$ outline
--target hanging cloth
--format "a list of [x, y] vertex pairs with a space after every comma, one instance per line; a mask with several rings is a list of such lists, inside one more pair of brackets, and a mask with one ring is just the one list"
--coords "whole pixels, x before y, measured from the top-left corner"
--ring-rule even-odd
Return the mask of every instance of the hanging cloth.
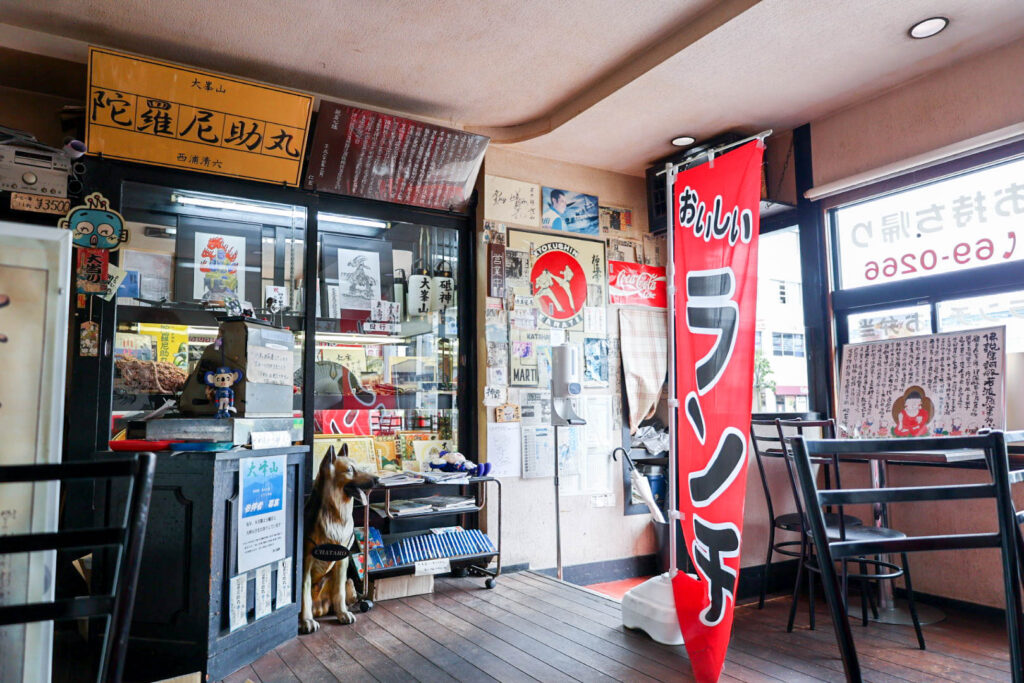
[[641, 422], [654, 414], [667, 377], [667, 310], [640, 310], [620, 309], [619, 314], [620, 343], [629, 415], [630, 432], [635, 433]]

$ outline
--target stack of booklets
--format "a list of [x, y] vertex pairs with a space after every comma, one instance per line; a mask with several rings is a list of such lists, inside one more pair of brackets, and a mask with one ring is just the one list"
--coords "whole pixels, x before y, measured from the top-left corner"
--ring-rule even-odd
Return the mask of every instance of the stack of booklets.
[[467, 484], [470, 476], [468, 472], [445, 472], [438, 470], [432, 470], [419, 473], [420, 477], [427, 482], [439, 484]]
[[473, 497], [463, 496], [446, 496], [437, 494], [424, 498], [416, 499], [424, 503], [429, 503], [432, 509], [436, 511], [449, 510], [453, 511], [476, 508], [476, 501]]
[[378, 478], [378, 485], [386, 487], [389, 487], [420, 483], [424, 483], [424, 477], [417, 473], [407, 472], [399, 472], [397, 473], [383, 475]]
[[479, 530], [449, 531], [440, 534], [430, 533], [401, 539], [384, 547], [384, 554], [397, 565], [410, 564], [423, 560], [487, 554], [494, 552], [494, 547], [489, 537]]

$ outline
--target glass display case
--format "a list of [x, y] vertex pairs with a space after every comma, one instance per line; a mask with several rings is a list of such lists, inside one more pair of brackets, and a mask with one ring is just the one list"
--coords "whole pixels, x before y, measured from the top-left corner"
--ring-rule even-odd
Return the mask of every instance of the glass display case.
[[459, 258], [460, 236], [456, 229], [410, 223], [369, 220], [361, 217], [321, 212], [318, 216], [319, 297], [314, 340], [314, 467], [332, 444], [338, 452], [343, 445], [360, 466], [373, 471], [420, 469], [443, 449], [458, 450], [459, 318], [457, 287], [462, 271]]
[[[127, 416], [160, 408], [166, 401], [175, 401], [206, 347], [216, 341], [219, 319], [247, 314], [294, 333], [293, 363], [297, 386], [301, 385], [303, 361], [302, 345], [306, 212], [305, 207], [207, 194], [129, 181], [123, 184], [121, 208], [131, 239], [120, 251], [120, 266], [127, 274], [116, 295], [117, 323], [113, 349], [112, 429], [116, 434]], [[301, 417], [301, 401], [294, 399], [295, 416]]]
[[101, 191], [123, 216], [130, 236], [110, 260], [127, 274], [112, 301], [83, 296], [75, 310], [76, 327], [99, 327], [99, 357], [74, 354], [68, 401], [82, 408], [69, 412], [69, 430], [83, 436], [68, 443], [72, 459], [93, 457], [136, 416], [165, 407], [175, 413], [183, 387], [227, 318], [259, 319], [263, 328], [288, 332], [292, 359], [291, 413], [294, 429], [312, 449], [307, 470], [314, 477], [319, 458], [331, 446], [344, 447], [364, 469], [416, 469], [443, 449], [471, 448], [476, 436], [468, 411], [474, 404], [475, 387], [463, 371], [474, 363], [473, 332], [472, 215], [425, 209], [97, 159], [86, 162], [89, 191]]

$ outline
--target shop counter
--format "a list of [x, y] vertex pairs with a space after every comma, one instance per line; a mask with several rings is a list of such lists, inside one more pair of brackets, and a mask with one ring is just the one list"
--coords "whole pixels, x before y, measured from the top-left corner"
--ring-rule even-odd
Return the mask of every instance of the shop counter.
[[[236, 449], [224, 451], [159, 453], [126, 660], [126, 679], [153, 680], [199, 671], [217, 681], [296, 635], [301, 585], [304, 468], [308, 446], [257, 449]], [[123, 491], [100, 489], [97, 510], [105, 515], [123, 508]], [[239, 473], [242, 465], [249, 475], [242, 490]], [[103, 580], [101, 557], [93, 580]]]

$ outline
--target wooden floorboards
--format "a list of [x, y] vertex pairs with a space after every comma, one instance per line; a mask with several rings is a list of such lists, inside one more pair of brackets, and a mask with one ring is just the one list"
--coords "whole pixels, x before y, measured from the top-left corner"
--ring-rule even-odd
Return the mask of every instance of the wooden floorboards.
[[[417, 681], [424, 683], [467, 681], [693, 681], [685, 648], [656, 645], [647, 636], [622, 629], [617, 602], [604, 596], [529, 571], [501, 576], [493, 590], [483, 590], [480, 579], [437, 579], [434, 594], [378, 603], [349, 627], [325, 618], [316, 634], [296, 638], [225, 679], [225, 683], [274, 683], [354, 681]], [[911, 628], [873, 624], [866, 628], [855, 625], [854, 633], [866, 682], [978, 681], [987, 683], [1010, 680], [1004, 624], [965, 614], [950, 614], [945, 621], [924, 628], [928, 651], [919, 651]], [[845, 681], [828, 613], [819, 601], [816, 630], [809, 630], [806, 604], [801, 606], [793, 634], [784, 632], [789, 600], [778, 597], [760, 611], [754, 606], [738, 606], [723, 681]]]

